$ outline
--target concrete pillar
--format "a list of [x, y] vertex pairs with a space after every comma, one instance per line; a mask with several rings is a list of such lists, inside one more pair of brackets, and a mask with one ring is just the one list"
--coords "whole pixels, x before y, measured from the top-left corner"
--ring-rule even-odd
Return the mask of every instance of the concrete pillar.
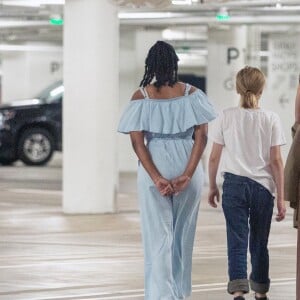
[[[54, 82], [62, 79], [63, 68], [62, 67], [62, 47], [55, 47], [44, 45], [39, 45], [31, 44], [25, 46], [29, 49], [26, 51], [16, 51], [6, 52], [2, 54], [2, 102], [6, 103], [16, 99], [29, 98], [33, 97], [39, 93], [43, 89]], [[37, 48], [41, 48], [41, 51], [31, 50]]]
[[116, 163], [116, 120], [118, 109], [118, 69], [119, 47], [118, 38], [119, 34], [117, 10], [112, 1], [106, 0], [67, 0], [65, 7], [64, 50], [64, 84], [65, 82], [63, 145], [64, 150], [63, 159], [64, 163], [63, 170], [63, 209], [65, 213], [98, 213], [113, 212], [115, 208], [115, 193], [117, 180]]
[[[207, 75], [207, 94], [213, 103], [216, 109], [220, 111], [228, 107], [237, 106], [239, 102], [239, 97], [235, 89], [235, 76], [238, 71], [245, 66], [246, 62], [247, 30], [247, 26], [227, 26], [223, 25], [219, 27], [208, 28], [208, 46]], [[209, 155], [212, 145], [211, 141], [209, 141], [203, 160], [206, 171], [207, 169]], [[217, 179], [218, 184], [222, 182], [220, 175]], [[208, 174], [206, 173], [205, 181], [208, 182]]]
[[[135, 43], [136, 37], [135, 30], [126, 28], [120, 28], [120, 62], [119, 85], [120, 89], [119, 102], [119, 118], [128, 104], [134, 91], [138, 88], [139, 81], [137, 79], [136, 45]], [[128, 135], [118, 134], [118, 170], [121, 172], [136, 172], [137, 168], [137, 158], [134, 152]]]
[[248, 25], [247, 30], [247, 59], [246, 57], [247, 63], [251, 66], [261, 68], [261, 56], [260, 54], [262, 49], [261, 48], [261, 26], [259, 25]]
[[235, 88], [235, 78], [236, 74], [241, 68], [245, 66], [246, 55], [245, 55], [247, 43], [247, 30], [246, 26], [224, 26], [226, 27], [214, 28], [208, 28], [208, 47], [207, 82], [207, 94], [213, 101], [217, 105], [219, 109], [223, 109], [227, 107], [237, 105], [239, 97], [236, 93]]

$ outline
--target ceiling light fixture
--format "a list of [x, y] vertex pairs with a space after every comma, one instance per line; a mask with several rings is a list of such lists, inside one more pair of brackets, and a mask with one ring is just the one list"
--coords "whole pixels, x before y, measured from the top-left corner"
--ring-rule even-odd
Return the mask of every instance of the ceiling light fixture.
[[282, 8], [282, 4], [280, 2], [276, 3], [276, 6], [274, 6], [278, 9]]
[[40, 27], [49, 25], [48, 21], [46, 20], [25, 20], [15, 19], [12, 19], [8, 20], [0, 20], [0, 29], [3, 28], [17, 28], [34, 27]]
[[49, 21], [50, 24], [56, 26], [62, 26], [64, 24], [64, 20], [61, 18], [51, 18]]
[[17, 38], [17, 36], [13, 34], [9, 34], [11, 35], [8, 35], [7, 40], [12, 41], [16, 40]]
[[3, 5], [10, 6], [22, 6], [27, 7], [25, 6], [34, 7], [38, 7], [42, 5], [63, 5], [65, 4], [65, 0], [3, 0], [2, 3]]
[[193, 1], [194, 2], [193, 0], [172, 0], [172, 4], [175, 5], [191, 5]]
[[16, 6], [33, 7], [39, 7], [40, 5], [40, 3], [36, 1], [3, 1], [2, 4], [6, 6]]

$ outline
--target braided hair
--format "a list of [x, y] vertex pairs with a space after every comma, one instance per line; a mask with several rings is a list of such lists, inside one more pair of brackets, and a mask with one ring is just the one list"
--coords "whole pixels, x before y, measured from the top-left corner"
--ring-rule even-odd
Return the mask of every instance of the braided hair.
[[142, 80], [140, 84], [141, 87], [144, 87], [151, 83], [154, 77], [156, 80], [154, 86], [159, 90], [161, 86], [167, 85], [172, 87], [178, 80], [178, 62], [179, 60], [173, 47], [169, 44], [163, 41], [157, 41], [150, 49], [146, 58], [145, 63], [145, 72]]

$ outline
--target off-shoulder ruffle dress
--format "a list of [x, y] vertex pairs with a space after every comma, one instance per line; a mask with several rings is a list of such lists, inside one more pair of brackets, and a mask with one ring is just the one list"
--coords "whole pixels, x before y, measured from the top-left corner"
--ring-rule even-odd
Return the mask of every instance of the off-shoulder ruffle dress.
[[[138, 165], [138, 192], [141, 216], [141, 222], [145, 261], [145, 300], [172, 300], [183, 299], [191, 294], [191, 277], [192, 255], [203, 176], [202, 166], [199, 164], [186, 190], [177, 195], [166, 197], [161, 196], [150, 177], [141, 164]], [[194, 126], [210, 122], [216, 117], [215, 110], [203, 92], [198, 90], [188, 95], [189, 86], [187, 85], [185, 96], [169, 99], [152, 99], [148, 98], [130, 101], [121, 118], [118, 129], [122, 133], [129, 133], [133, 131], [144, 131], [147, 142], [147, 146], [153, 161], [164, 178], [172, 179], [182, 174], [186, 167], [192, 151]]]

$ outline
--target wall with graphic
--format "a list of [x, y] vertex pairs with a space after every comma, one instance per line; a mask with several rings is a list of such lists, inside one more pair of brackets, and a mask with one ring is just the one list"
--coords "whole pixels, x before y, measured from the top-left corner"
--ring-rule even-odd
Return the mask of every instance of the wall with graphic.
[[263, 106], [276, 112], [280, 115], [288, 143], [283, 149], [284, 159], [287, 155], [291, 139], [290, 129], [294, 121], [294, 108], [296, 92], [298, 85], [298, 78], [300, 71], [300, 33], [281, 33], [279, 34], [269, 34], [268, 51], [269, 52], [267, 82], [266, 91], [263, 96]]

